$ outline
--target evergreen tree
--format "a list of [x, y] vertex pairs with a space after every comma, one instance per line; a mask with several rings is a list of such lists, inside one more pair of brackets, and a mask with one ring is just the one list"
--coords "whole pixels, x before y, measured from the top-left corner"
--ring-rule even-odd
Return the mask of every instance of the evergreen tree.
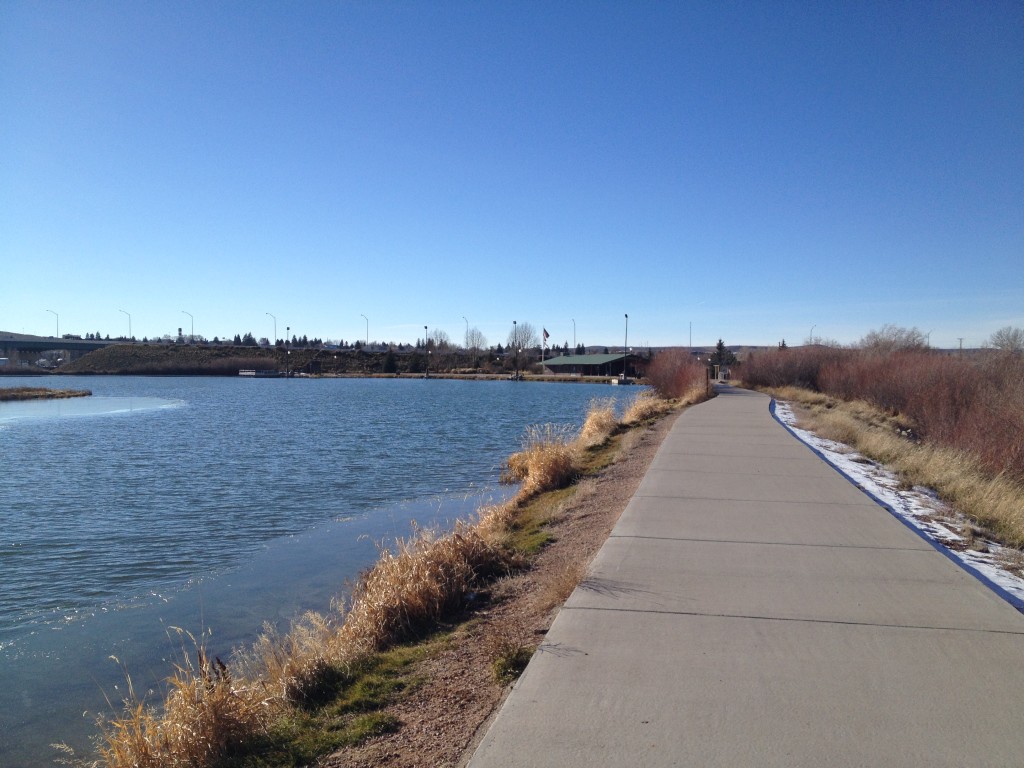
[[715, 364], [722, 366], [735, 363], [736, 359], [735, 354], [726, 348], [723, 340], [720, 338], [716, 346], [716, 351], [712, 358]]

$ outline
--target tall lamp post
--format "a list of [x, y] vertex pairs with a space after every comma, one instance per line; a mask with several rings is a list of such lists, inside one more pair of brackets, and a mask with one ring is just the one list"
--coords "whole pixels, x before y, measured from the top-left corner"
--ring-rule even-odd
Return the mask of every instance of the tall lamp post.
[[464, 315], [462, 319], [466, 322], [465, 345], [468, 351], [469, 345], [469, 325], [468, 320]]
[[519, 381], [518, 353], [519, 351], [519, 341], [517, 329], [517, 321], [513, 319], [513, 341], [515, 352], [514, 351], [515, 369], [515, 380]]
[[365, 343], [368, 348], [368, 319], [366, 315], [365, 314], [361, 314], [362, 318], [363, 317], [366, 322], [366, 341]]
[[573, 329], [573, 354], [576, 354], [576, 324], [574, 319], [572, 319]]
[[59, 329], [59, 314], [52, 310], [46, 309], [47, 312], [55, 315], [56, 319], [56, 338], [60, 338]]
[[132, 340], [131, 316], [131, 314], [122, 309], [119, 309], [119, 312], [126, 314], [128, 318], [128, 328], [129, 332], [128, 337], [128, 341]]
[[425, 378], [429, 378], [429, 361], [430, 363], [428, 344], [428, 327], [426, 324], [424, 327], [424, 354], [426, 362], [426, 367]]
[[626, 379], [626, 371], [628, 351], [628, 312], [625, 316], [625, 333], [623, 353], [624, 353], [623, 362], [623, 379]]
[[271, 345], [276, 347], [277, 338], [276, 327], [276, 316], [268, 312], [267, 311], [266, 315], [272, 317], [273, 321], [274, 333], [273, 345]]
[[192, 314], [186, 311], [182, 310], [182, 312], [190, 317], [191, 322], [190, 339], [190, 343], [194, 343], [194, 318]]

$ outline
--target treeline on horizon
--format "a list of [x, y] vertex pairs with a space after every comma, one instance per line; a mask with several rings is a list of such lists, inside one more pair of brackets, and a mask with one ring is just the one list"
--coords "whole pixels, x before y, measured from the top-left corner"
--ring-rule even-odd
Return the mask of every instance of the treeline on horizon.
[[995, 332], [986, 350], [971, 355], [939, 353], [929, 348], [921, 331], [888, 326], [865, 336], [859, 345], [847, 348], [823, 345], [786, 348], [751, 354], [742, 366], [742, 380], [750, 386], [771, 388], [789, 386], [802, 387], [847, 401], [863, 400], [892, 414], [909, 418], [919, 438], [975, 456], [989, 472], [1024, 482], [1024, 330], [1008, 327]]
[[[269, 370], [317, 375], [345, 374], [382, 375], [441, 373], [503, 375], [514, 371], [540, 373], [540, 351], [525, 350], [518, 354], [494, 350], [469, 350], [456, 347], [418, 347], [406, 344], [401, 350], [334, 349], [309, 346], [246, 347], [178, 344], [125, 344], [106, 347], [89, 353], [59, 369], [67, 373], [142, 375], [207, 375], [218, 376], [237, 375], [240, 369]], [[22, 372], [12, 366], [11, 373]]]

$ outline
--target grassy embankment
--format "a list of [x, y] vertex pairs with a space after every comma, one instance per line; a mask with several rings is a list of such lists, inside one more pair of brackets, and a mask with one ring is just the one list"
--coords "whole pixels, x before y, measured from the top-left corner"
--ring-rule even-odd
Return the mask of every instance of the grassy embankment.
[[0, 402], [33, 400], [38, 399], [61, 399], [90, 396], [92, 392], [88, 390], [54, 389], [38, 387], [14, 387], [12, 388], [0, 388]]
[[[481, 509], [474, 521], [459, 523], [449, 533], [422, 531], [382, 552], [379, 561], [360, 577], [348, 601], [329, 615], [307, 613], [283, 635], [269, 627], [251, 648], [237, 653], [228, 665], [207, 656], [203, 641], [182, 633], [196, 650], [183, 653], [170, 679], [164, 702], [158, 708], [130, 698], [121, 716], [105, 723], [97, 743], [99, 759], [91, 765], [119, 768], [305, 765], [341, 747], [401, 727], [385, 706], [416, 680], [410, 676], [417, 660], [436, 652], [446, 641], [438, 622], [470, 619], [489, 583], [512, 571], [529, 567], [532, 558], [550, 538], [545, 529], [578, 479], [597, 472], [614, 460], [621, 438], [631, 429], [706, 396], [702, 369], [679, 365], [663, 378], [679, 398], [671, 401], [649, 393], [640, 394], [619, 422], [609, 401], [594, 402], [578, 435], [548, 425], [528, 430], [521, 450], [509, 458], [504, 478], [521, 486], [510, 501]], [[530, 656], [523, 647], [514, 643], [496, 649], [493, 664], [496, 677], [516, 676]], [[576, 572], [559, 590], [564, 601], [583, 573]]]
[[888, 352], [823, 348], [777, 350], [753, 357], [743, 365], [743, 383], [797, 404], [801, 425], [825, 437], [853, 446], [857, 451], [894, 469], [907, 486], [927, 486], [972, 522], [964, 530], [967, 540], [980, 533], [1011, 547], [1024, 548], [1024, 357], [993, 352], [973, 359], [941, 355], [922, 350]]

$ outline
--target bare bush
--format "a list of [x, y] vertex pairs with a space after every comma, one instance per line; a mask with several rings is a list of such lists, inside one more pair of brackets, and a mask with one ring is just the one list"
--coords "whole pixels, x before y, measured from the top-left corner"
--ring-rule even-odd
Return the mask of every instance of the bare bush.
[[703, 365], [681, 349], [668, 349], [657, 354], [648, 369], [646, 376], [647, 381], [657, 394], [666, 399], [674, 399], [683, 397], [696, 385], [704, 383], [706, 371]]
[[779, 387], [790, 385], [801, 386], [848, 401], [864, 400], [892, 414], [900, 414], [910, 420], [920, 436], [935, 443], [968, 452], [993, 474], [1004, 472], [1024, 481], [1024, 360], [1018, 355], [999, 355], [974, 360], [931, 353], [922, 349], [902, 349], [886, 352], [873, 348], [856, 350], [779, 350], [750, 357], [744, 367], [744, 381], [754, 386]]
[[926, 337], [920, 330], [915, 327], [909, 329], [888, 324], [879, 329], [870, 331], [858, 343], [859, 348], [880, 352], [891, 352], [903, 350], [923, 350], [928, 348]]
[[1009, 353], [1018, 354], [1024, 351], [1024, 330], [1010, 326], [1006, 326], [993, 333], [988, 342], [990, 346], [999, 351]]

